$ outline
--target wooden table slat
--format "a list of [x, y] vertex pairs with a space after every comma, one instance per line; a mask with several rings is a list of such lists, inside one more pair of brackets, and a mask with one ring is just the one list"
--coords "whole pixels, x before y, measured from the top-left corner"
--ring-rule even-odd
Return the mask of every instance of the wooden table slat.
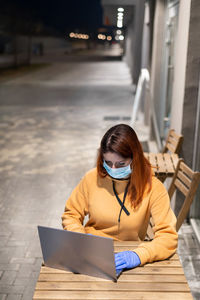
[[[131, 274], [152, 274], [150, 273], [157, 274], [184, 274], [183, 269], [180, 267], [171, 267], [167, 266], [161, 267], [148, 266], [150, 267], [144, 266], [146, 267], [139, 267], [134, 269], [128, 270], [128, 273]], [[69, 271], [68, 271], [69, 273], [71, 272]], [[41, 272], [40, 276], [42, 274]]]
[[[124, 273], [119, 277], [118, 282], [133, 282], [131, 281], [138, 282], [153, 282], [151, 281], [160, 282], [170, 282], [168, 283], [178, 282], [187, 283], [187, 281], [184, 274], [168, 274], [166, 277], [166, 274], [130, 274]], [[69, 282], [71, 281], [75, 282], [84, 281], [88, 282], [88, 281], [92, 282], [99, 281], [106, 281], [106, 279], [86, 275], [82, 274], [62, 273], [47, 273], [49, 274], [41, 273], [38, 279], [38, 283], [41, 282], [62, 281]]]
[[150, 267], [148, 268], [140, 267], [138, 268], [129, 270], [129, 273], [132, 274], [153, 274], [151, 273], [158, 274], [184, 274], [184, 273], [183, 269], [178, 267], [179, 268], [161, 267]]
[[85, 291], [100, 290], [105, 291], [109, 290], [110, 292], [115, 291], [155, 291], [159, 292], [161, 290], [164, 292], [169, 292], [173, 291], [178, 292], [189, 292], [189, 287], [184, 283], [170, 283], [154, 282], [154, 284], [151, 282], [122, 282], [118, 281], [117, 283], [109, 281], [99, 282], [72, 282], [73, 281], [68, 282], [58, 281], [60, 282], [54, 281], [56, 282], [50, 281], [52, 282], [39, 282], [36, 286], [36, 290], [49, 290], [47, 291], [54, 290], [52, 291], [67, 290]]
[[94, 296], [94, 291], [87, 291], [87, 293], [79, 291], [43, 291], [36, 291], [33, 299], [36, 300], [41, 300], [45, 299], [52, 300], [66, 300], [64, 299], [73, 300], [95, 300], [93, 299], [100, 300], [118, 300], [141, 299], [146, 300], [144, 299], [153, 300], [161, 300], [159, 299], [166, 300], [172, 299], [175, 300], [191, 300], [193, 299], [190, 293], [184, 292], [173, 292], [169, 293], [155, 292], [148, 292], [144, 291], [140, 292], [125, 291], [121, 292], [112, 292], [112, 293], [104, 291], [96, 291]]
[[[154, 268], [155, 270], [156, 266], [160, 271], [160, 268], [166, 268], [168, 270], [170, 268], [182, 268], [181, 262], [177, 260], [168, 261], [170, 260], [166, 260], [164, 261], [160, 261], [152, 263], [147, 264], [142, 267], [142, 268], [146, 269], [145, 270], [150, 268], [150, 269]], [[72, 273], [69, 271], [61, 270], [52, 268], [44, 267], [42, 267], [40, 274], [61, 274]]]
[[166, 173], [166, 174], [168, 173], [167, 169], [164, 158], [162, 153], [157, 153], [156, 158], [157, 156], [157, 163], [159, 167], [159, 173]]
[[163, 155], [165, 162], [165, 164], [167, 169], [167, 173], [172, 173], [173, 175], [174, 171], [174, 167], [173, 162], [171, 158], [171, 157], [172, 156], [167, 153], [163, 154]]
[[153, 168], [154, 172], [156, 172], [157, 173], [159, 169], [157, 163], [157, 161], [154, 154], [150, 153], [149, 154], [148, 158], [149, 160], [149, 161]]

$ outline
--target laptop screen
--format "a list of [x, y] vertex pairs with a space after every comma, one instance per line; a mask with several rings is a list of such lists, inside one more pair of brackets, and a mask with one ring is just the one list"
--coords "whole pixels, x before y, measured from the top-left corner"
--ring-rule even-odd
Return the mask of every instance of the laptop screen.
[[92, 276], [104, 278], [116, 281], [119, 274], [116, 274], [114, 258], [114, 248], [112, 239], [108, 238], [63, 230], [48, 227], [38, 226], [39, 237], [44, 261], [46, 266], [70, 271], [76, 273], [84, 274]]

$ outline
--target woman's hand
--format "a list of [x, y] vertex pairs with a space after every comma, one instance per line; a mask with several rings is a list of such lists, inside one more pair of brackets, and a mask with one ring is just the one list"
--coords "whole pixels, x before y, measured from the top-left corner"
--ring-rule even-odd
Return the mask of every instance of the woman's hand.
[[121, 251], [123, 252], [116, 253], [115, 256], [115, 263], [116, 271], [118, 272], [124, 269], [129, 269], [134, 268], [140, 265], [141, 263], [139, 256], [134, 252], [132, 251]]

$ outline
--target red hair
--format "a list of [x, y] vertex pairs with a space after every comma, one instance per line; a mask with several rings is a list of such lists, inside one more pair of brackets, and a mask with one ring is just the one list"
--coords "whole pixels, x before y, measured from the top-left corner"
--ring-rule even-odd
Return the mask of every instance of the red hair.
[[130, 196], [131, 202], [134, 208], [140, 204], [142, 200], [145, 189], [148, 184], [150, 192], [152, 182], [152, 177], [151, 166], [149, 162], [145, 157], [143, 153], [142, 147], [140, 143], [134, 130], [129, 126], [125, 124], [120, 124], [111, 128], [106, 132], [101, 141], [100, 148], [98, 153], [97, 162], [97, 171], [100, 177], [104, 177], [108, 174], [103, 166], [103, 154], [109, 152], [116, 153], [124, 158], [131, 158], [132, 160], [131, 164], [132, 172], [130, 178], [130, 182], [128, 192]]

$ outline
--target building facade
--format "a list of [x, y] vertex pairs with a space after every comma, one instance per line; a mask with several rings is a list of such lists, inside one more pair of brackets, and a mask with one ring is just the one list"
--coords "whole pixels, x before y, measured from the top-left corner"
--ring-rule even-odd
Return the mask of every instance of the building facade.
[[[182, 151], [180, 155], [189, 166], [194, 170], [200, 170], [200, 0], [129, 0], [101, 0], [106, 12], [106, 6], [108, 5], [113, 8], [112, 13], [116, 15], [116, 8], [125, 6], [133, 13], [125, 25], [125, 59], [130, 68], [134, 85], [137, 84], [141, 68], [148, 69], [150, 76], [150, 93], [149, 116], [153, 110], [155, 114], [154, 123], [150, 122], [150, 127], [151, 137], [159, 136], [161, 142], [165, 139], [169, 128], [174, 128], [178, 133], [182, 133], [184, 137]], [[190, 210], [190, 220], [200, 241], [200, 187]], [[177, 204], [182, 199], [177, 199]], [[155, 133], [155, 127], [158, 132]]]

